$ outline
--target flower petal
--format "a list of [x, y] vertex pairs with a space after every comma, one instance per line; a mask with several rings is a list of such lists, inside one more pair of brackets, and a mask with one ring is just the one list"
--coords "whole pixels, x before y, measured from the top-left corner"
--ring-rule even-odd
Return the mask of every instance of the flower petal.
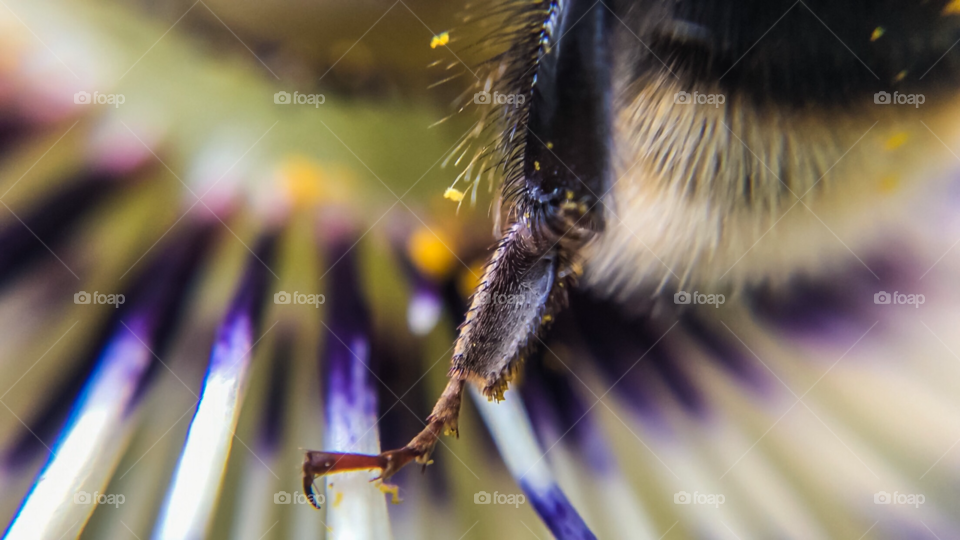
[[487, 400], [474, 386], [470, 384], [470, 392], [508, 468], [528, 497], [532, 505], [556, 538], [563, 540], [596, 538], [556, 483], [543, 457], [544, 453], [534, 436], [530, 421], [520, 397], [514, 392], [507, 392], [503, 401], [496, 403]]
[[263, 261], [270, 261], [275, 238], [271, 235], [261, 239], [255, 254], [249, 259], [244, 277], [218, 333], [212, 352], [198, 407], [191, 424], [180, 460], [155, 530], [155, 537], [163, 539], [199, 538], [204, 535], [212, 518], [239, 416], [259, 320], [261, 302], [264, 294], [268, 270]]
[[[359, 453], [377, 455], [380, 451], [379, 433], [376, 426], [378, 409], [375, 376], [371, 368], [371, 346], [369, 320], [358, 282], [359, 276], [352, 251], [353, 242], [338, 242], [329, 251], [329, 261], [337, 261], [330, 271], [332, 283], [329, 316], [324, 324], [326, 332], [322, 357], [326, 375], [326, 426], [323, 446], [329, 451]], [[329, 534], [336, 539], [379, 540], [392, 538], [384, 494], [372, 481], [379, 472], [359, 471], [325, 477]]]
[[80, 531], [97, 506], [91, 502], [107, 484], [118, 461], [122, 456], [135, 423], [132, 413], [142, 394], [164, 339], [195, 264], [198, 247], [205, 245], [208, 230], [191, 230], [184, 242], [175, 242], [166, 250], [158, 254], [153, 264], [130, 293], [130, 303], [113, 325], [114, 329], [76, 403], [61, 436], [52, 452], [53, 456], [43, 469], [7, 532], [5, 539], [59, 538], [71, 531]]

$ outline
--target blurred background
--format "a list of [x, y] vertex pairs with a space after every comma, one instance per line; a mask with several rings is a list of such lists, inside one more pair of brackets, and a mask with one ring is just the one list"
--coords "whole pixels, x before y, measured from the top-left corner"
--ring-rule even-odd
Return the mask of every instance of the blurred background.
[[[456, 113], [455, 99], [478, 80], [470, 72], [487, 52], [430, 45], [435, 36], [451, 30], [450, 42], [477, 39], [455, 29], [463, 23], [464, 6], [446, 2], [83, 2], [5, 3], [0, 10], [2, 139], [3, 262], [1, 374], [6, 413], [0, 421], [4, 455], [0, 520], [9, 524], [69, 421], [70, 412], [118, 321], [116, 305], [74, 304], [76, 293], [126, 294], [127, 309], [136, 290], [158, 286], [155, 267], [175, 260], [171, 250], [207, 234], [182, 287], [162, 291], [182, 298], [168, 316], [172, 328], [143, 339], [160, 357], [134, 384], [142, 396], [123, 405], [133, 417], [106, 433], [90, 434], [94, 463], [85, 460], [77, 477], [95, 477], [87, 492], [124, 492], [126, 500], [120, 507], [91, 506], [58, 525], [57, 534], [34, 529], [35, 537], [133, 538], [151, 536], [201, 391], [217, 329], [263, 232], [283, 225], [272, 260], [262, 260], [271, 290], [324, 295], [336, 281], [326, 272], [336, 261], [357, 274], [379, 346], [391, 355], [380, 369], [398, 373], [377, 412], [394, 432], [389, 444], [399, 446], [417, 432], [445, 378], [453, 335], [452, 321], [427, 337], [414, 339], [407, 329], [407, 302], [415, 292], [408, 275], [456, 281], [466, 271], [456, 257], [477, 265], [491, 239], [488, 190], [479, 190], [477, 204], [459, 206], [442, 195], [458, 173], [443, 164], [476, 120]], [[318, 359], [326, 307], [269, 305], [263, 316], [237, 436], [229, 454], [230, 467], [207, 527], [214, 538], [324, 537], [328, 517], [304, 504], [274, 505], [273, 494], [300, 490], [299, 466], [304, 448], [323, 448], [324, 415]], [[436, 538], [462, 535], [475, 520], [463, 514], [434, 523]], [[458, 511], [449, 503], [425, 508], [411, 499], [399, 521]], [[474, 487], [456, 487], [427, 476], [414, 479], [425, 490], [462, 490], [471, 502]], [[457, 452], [473, 463], [496, 463], [490, 442], [486, 451], [465, 446]], [[321, 96], [322, 104], [275, 103], [276, 92]], [[256, 447], [265, 423], [272, 425], [275, 452]], [[423, 334], [435, 326], [439, 308], [430, 304], [419, 328]], [[527, 508], [525, 522], [543, 532], [537, 517]], [[473, 528], [475, 536], [495, 529], [493, 523]], [[468, 291], [474, 283], [465, 277], [459, 290]]]
[[[750, 291], [724, 305], [637, 323], [604, 302], [575, 296], [572, 311], [538, 354], [504, 404], [466, 403], [458, 438], [444, 437], [424, 475], [412, 466], [395, 477], [403, 503], [393, 505], [364, 472], [317, 480], [325, 499], [319, 512], [304, 500], [299, 471], [305, 449], [373, 452], [404, 445], [419, 430], [445, 383], [454, 336], [491, 246], [496, 177], [483, 167], [468, 169], [479, 143], [471, 96], [484, 82], [484, 63], [506, 46], [493, 38], [499, 20], [462, 3], [423, 0], [122, 2], [3, 0], [0, 5], [0, 335], [0, 515], [8, 538], [589, 538], [587, 528], [599, 538], [953, 538], [957, 535], [960, 419], [956, 273], [959, 268], [956, 182], [875, 253], [839, 262], [823, 277], [797, 277], [785, 289]], [[925, 296], [923, 305], [877, 305], [878, 280], [885, 291]], [[456, 181], [463, 172], [483, 179], [474, 185]]]

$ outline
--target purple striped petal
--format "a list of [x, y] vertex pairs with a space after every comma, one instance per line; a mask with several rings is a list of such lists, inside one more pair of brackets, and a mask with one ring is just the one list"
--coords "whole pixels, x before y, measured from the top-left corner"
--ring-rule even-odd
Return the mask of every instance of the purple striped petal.
[[162, 349], [161, 345], [170, 329], [189, 276], [195, 267], [196, 255], [208, 236], [208, 231], [191, 231], [187, 242], [177, 243], [159, 254], [138, 286], [133, 287], [129, 304], [112, 326], [113, 330], [75, 404], [61, 436], [53, 450], [53, 456], [43, 469], [5, 535], [9, 539], [59, 537], [69, 532], [81, 530], [97, 506], [88, 502], [104, 489], [126, 446], [135, 423], [131, 414], [144, 390], [156, 361], [155, 348]]
[[0, 228], [0, 285], [8, 282], [32, 263], [45, 257], [53, 258], [49, 250], [57, 248], [68, 235], [76, 222], [99, 202], [115, 187], [112, 176], [100, 173], [86, 172], [63, 182], [64, 187], [58, 187], [56, 191], [37, 203], [34, 208], [22, 209], [0, 208], [0, 220], [3, 224]]
[[554, 480], [547, 464], [543, 459], [544, 451], [536, 441], [528, 416], [520, 398], [515, 392], [507, 392], [503, 401], [496, 403], [489, 401], [474, 387], [470, 384], [470, 392], [509, 470], [525, 493], [536, 511], [556, 538], [563, 540], [576, 540], [596, 538]]
[[256, 443], [251, 444], [254, 452], [246, 456], [234, 514], [236, 518], [231, 526], [231, 537], [238, 539], [261, 540], [261, 532], [273, 528], [271, 508], [275, 499], [271, 498], [286, 490], [282, 487], [277, 490], [278, 475], [272, 469], [280, 454], [286, 415], [286, 402], [290, 388], [290, 375], [295, 337], [290, 329], [284, 329], [276, 339], [270, 360], [270, 377], [266, 398], [261, 414]]
[[[326, 425], [324, 444], [326, 451], [374, 454], [380, 453], [379, 433], [376, 424], [378, 411], [376, 381], [371, 365], [370, 323], [360, 289], [358, 269], [351, 249], [353, 242], [339, 242], [330, 249], [328, 260], [339, 261], [331, 271], [329, 312], [324, 322], [325, 334], [322, 358], [326, 375]], [[366, 539], [377, 540], [392, 538], [384, 494], [371, 481], [379, 473], [367, 471], [356, 471], [325, 477], [328, 525], [334, 538]]]
[[[542, 446], [551, 450], [559, 443], [572, 445], [579, 452], [574, 464], [566, 463], [567, 467], [579, 470], [567, 470], [564, 478], [576, 478], [575, 491], [581, 494], [581, 500], [591, 500], [597, 503], [593, 506], [605, 518], [602, 523], [603, 529], [617, 537], [656, 537], [651, 519], [610, 449], [610, 440], [591, 413], [592, 409], [585, 404], [574, 385], [582, 385], [564, 373], [558, 373], [538, 363], [532, 363], [522, 389], [522, 395], [532, 422]], [[545, 459], [550, 458], [548, 449]]]
[[[4, 453], [2, 463], [4, 468], [13, 471], [20, 469], [36, 457], [46, 455], [48, 441], [52, 444], [57, 432], [64, 423], [72, 405], [97, 365], [103, 351], [118, 328], [123, 329], [119, 322], [138, 305], [149, 306], [142, 309], [156, 313], [158, 321], [152, 334], [143, 340], [150, 345], [157, 358], [163, 358], [176, 326], [175, 322], [193, 275], [202, 259], [203, 253], [213, 237], [212, 224], [206, 223], [187, 227], [185, 232], [169, 242], [168, 246], [159, 252], [147, 268], [124, 293], [128, 301], [118, 309], [112, 310], [109, 319], [104, 323], [99, 336], [93, 340], [89, 351], [62, 378], [62, 382], [51, 391], [47, 401], [32, 418], [26, 420], [27, 426]], [[138, 395], [147, 387], [143, 384]]]
[[213, 348], [198, 407], [190, 426], [184, 448], [154, 532], [155, 538], [168, 539], [202, 538], [212, 519], [241, 407], [253, 349], [257, 339], [261, 307], [269, 272], [263, 261], [270, 261], [276, 237], [272, 234], [260, 240], [255, 254], [248, 260], [246, 270], [232, 303], [219, 329]]

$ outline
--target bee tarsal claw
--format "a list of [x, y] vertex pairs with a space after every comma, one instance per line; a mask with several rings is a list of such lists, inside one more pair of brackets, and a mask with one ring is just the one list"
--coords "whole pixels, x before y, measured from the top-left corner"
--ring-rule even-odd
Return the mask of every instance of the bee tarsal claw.
[[302, 481], [302, 489], [307, 499], [314, 508], [319, 510], [321, 508], [317, 500], [317, 495], [313, 483], [314, 479], [314, 475], [304, 470]]

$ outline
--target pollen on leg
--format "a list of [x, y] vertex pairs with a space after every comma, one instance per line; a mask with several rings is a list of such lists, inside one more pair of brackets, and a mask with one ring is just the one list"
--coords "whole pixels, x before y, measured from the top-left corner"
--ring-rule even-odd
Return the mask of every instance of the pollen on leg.
[[399, 496], [399, 486], [392, 484], [388, 484], [380, 480], [374, 480], [378, 488], [382, 493], [391, 495], [391, 504], [398, 504], [403, 501]]

